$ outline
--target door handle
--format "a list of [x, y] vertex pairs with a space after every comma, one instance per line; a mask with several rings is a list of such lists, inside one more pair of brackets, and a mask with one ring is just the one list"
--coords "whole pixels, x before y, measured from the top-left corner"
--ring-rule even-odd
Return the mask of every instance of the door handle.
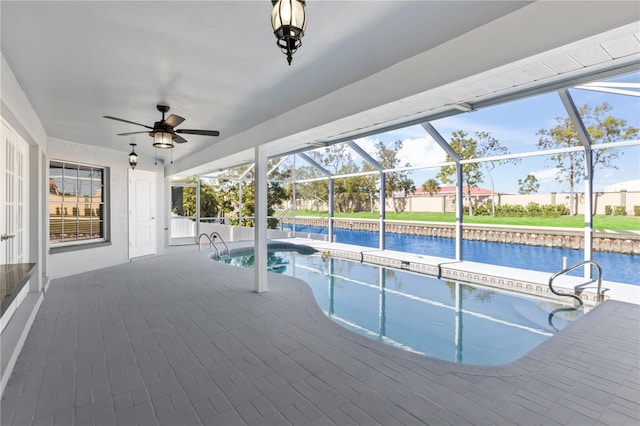
[[11, 239], [15, 237], [15, 235], [6, 234], [2, 234], [1, 236], [0, 234], [0, 241], [3, 241]]

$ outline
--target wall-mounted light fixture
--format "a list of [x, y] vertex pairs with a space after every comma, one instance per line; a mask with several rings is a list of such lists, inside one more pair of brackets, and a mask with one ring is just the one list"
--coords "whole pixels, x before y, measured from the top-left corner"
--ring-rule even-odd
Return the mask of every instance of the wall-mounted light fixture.
[[271, 21], [278, 47], [287, 55], [287, 60], [290, 66], [292, 61], [292, 56], [301, 45], [301, 40], [304, 35], [306, 24], [305, 10], [306, 0], [271, 0], [273, 7], [271, 15]]
[[132, 148], [132, 152], [131, 152], [128, 157], [130, 167], [131, 165], [131, 167], [133, 171], [138, 163], [138, 156], [135, 152], [135, 148], [136, 144], [135, 143], [131, 143]]
[[162, 131], [154, 131], [153, 134], [154, 141], [153, 145], [154, 147], [163, 149], [174, 148], [173, 136], [171, 133]]

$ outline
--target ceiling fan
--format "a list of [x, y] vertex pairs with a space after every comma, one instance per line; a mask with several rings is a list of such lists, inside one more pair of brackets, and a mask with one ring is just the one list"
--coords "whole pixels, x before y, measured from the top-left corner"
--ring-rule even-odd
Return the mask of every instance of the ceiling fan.
[[102, 116], [105, 118], [141, 126], [151, 130], [149, 131], [142, 131], [122, 133], [116, 134], [120, 136], [125, 136], [135, 134], [147, 133], [154, 138], [153, 146], [157, 148], [174, 148], [174, 143], [184, 143], [188, 141], [178, 134], [188, 134], [210, 136], [219, 136], [219, 131], [214, 130], [174, 129], [186, 119], [177, 115], [172, 114], [165, 118], [165, 113], [169, 111], [170, 107], [166, 104], [158, 104], [157, 108], [162, 114], [162, 120], [154, 123], [153, 127], [139, 123], [111, 116]]

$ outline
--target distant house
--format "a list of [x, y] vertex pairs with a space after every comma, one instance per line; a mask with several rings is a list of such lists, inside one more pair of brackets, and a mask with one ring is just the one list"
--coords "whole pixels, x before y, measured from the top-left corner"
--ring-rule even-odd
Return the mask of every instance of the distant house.
[[[456, 196], [456, 186], [443, 186], [436, 192], [434, 192], [433, 196]], [[487, 189], [479, 188], [471, 187], [471, 196], [490, 196], [492, 193], [492, 191]], [[421, 188], [416, 188], [414, 195], [416, 197], [428, 197], [432, 195], [427, 191], [425, 191]], [[462, 191], [465, 196], [468, 194], [468, 186], [463, 186]]]

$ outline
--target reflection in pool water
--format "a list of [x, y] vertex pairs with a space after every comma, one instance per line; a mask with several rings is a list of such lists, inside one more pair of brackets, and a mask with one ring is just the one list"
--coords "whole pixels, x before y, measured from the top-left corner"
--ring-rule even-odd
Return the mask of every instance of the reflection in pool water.
[[[450, 361], [467, 364], [498, 365], [516, 360], [582, 314], [582, 309], [574, 309], [569, 305], [550, 300], [511, 293], [481, 286], [440, 279], [424, 275], [336, 258], [305, 254], [292, 251], [269, 251], [268, 266], [271, 271], [300, 278], [309, 284], [320, 307], [329, 317], [343, 326], [356, 332], [392, 345], [423, 354]], [[221, 259], [227, 263], [247, 267], [253, 267], [253, 254]]]

